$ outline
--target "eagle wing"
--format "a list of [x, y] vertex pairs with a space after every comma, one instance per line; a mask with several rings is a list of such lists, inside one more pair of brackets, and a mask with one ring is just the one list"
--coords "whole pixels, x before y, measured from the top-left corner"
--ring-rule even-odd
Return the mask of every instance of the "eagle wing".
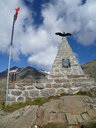
[[54, 33], [57, 35], [62, 36], [64, 35], [60, 32]]
[[71, 36], [73, 34], [69, 33], [66, 33], [65, 36]]

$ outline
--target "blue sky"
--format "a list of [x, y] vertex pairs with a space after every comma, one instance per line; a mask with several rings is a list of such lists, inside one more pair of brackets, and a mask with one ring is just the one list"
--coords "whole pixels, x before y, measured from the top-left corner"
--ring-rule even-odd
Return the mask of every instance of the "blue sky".
[[[96, 59], [96, 33], [95, 35], [96, 27], [96, 16], [94, 12], [96, 8], [96, 2], [95, 0], [89, 1], [91, 0], [84, 1], [86, 0], [57, 0], [59, 1], [53, 0], [20, 0], [22, 1], [16, 0], [11, 0], [7, 5], [6, 0], [4, 1], [2, 0], [0, 7], [1, 7], [3, 11], [1, 11], [0, 19], [4, 19], [4, 22], [1, 21], [0, 26], [1, 30], [0, 41], [0, 62], [1, 66], [0, 71], [1, 72], [7, 69], [8, 61], [8, 52], [10, 41], [12, 22], [13, 15], [15, 11], [13, 10], [17, 7], [20, 7], [20, 12], [17, 20], [15, 25], [15, 29], [13, 47], [12, 55], [11, 67], [16, 66], [21, 67], [32, 66], [37, 68], [37, 67], [41, 69], [50, 70], [51, 67], [61, 41], [61, 38], [54, 35], [56, 34], [53, 34], [57, 31], [66, 32], [70, 32], [74, 35], [73, 36], [67, 38], [71, 46], [74, 53], [75, 53], [78, 60], [81, 65], [92, 60]], [[7, 7], [3, 6], [6, 2], [7, 6]], [[6, 18], [8, 14], [8, 18], [6, 20]]]

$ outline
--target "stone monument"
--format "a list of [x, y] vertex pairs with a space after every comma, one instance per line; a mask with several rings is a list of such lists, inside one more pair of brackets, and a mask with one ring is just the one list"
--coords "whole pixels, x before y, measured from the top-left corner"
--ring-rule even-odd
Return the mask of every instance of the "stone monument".
[[80, 76], [84, 76], [84, 73], [79, 64], [72, 50], [65, 37], [62, 39], [62, 43], [61, 44], [55, 60], [53, 65], [52, 68], [50, 75], [53, 76], [61, 77], [65, 77], [71, 75]]
[[78, 62], [78, 61], [75, 56], [66, 38], [64, 37], [63, 36], [61, 44], [56, 57], [53, 64], [51, 71], [48, 77], [49, 82], [51, 87], [54, 87], [54, 85], [62, 88], [74, 89], [74, 88], [86, 90], [94, 86], [95, 84], [95, 83], [94, 79], [89, 77], [90, 76], [85, 75], [85, 74], [82, 69]]
[[69, 94], [67, 95], [74, 94], [75, 94], [80, 91], [88, 91], [95, 86], [96, 88], [96, 85], [94, 79], [89, 77], [85, 75], [76, 58], [71, 48], [66, 39], [67, 38], [63, 38], [63, 39], [58, 52], [55, 60], [53, 64], [52, 69], [50, 73], [45, 80], [44, 80], [39, 83], [25, 84], [27, 83], [17, 83], [9, 88], [8, 95], [8, 104], [12, 104], [22, 102], [24, 102], [28, 100], [33, 100], [39, 97], [43, 98], [47, 97], [60, 95], [65, 94]]

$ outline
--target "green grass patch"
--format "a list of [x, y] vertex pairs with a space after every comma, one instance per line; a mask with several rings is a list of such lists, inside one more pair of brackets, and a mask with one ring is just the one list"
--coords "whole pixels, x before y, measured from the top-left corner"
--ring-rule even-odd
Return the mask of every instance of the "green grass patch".
[[92, 121], [87, 121], [83, 122], [80, 124], [80, 128], [96, 128], [96, 120], [90, 120]]
[[32, 101], [29, 100], [29, 101], [24, 102], [10, 105], [4, 106], [3, 107], [4, 111], [10, 112], [15, 110], [19, 109], [28, 105], [41, 105], [45, 103], [46, 101], [46, 100], [42, 98], [38, 98]]
[[0, 95], [0, 109], [2, 109], [4, 105], [5, 100], [3, 96]]
[[90, 97], [92, 97], [92, 95], [91, 91], [79, 91], [79, 92], [75, 94], [77, 95], [86, 95]]
[[4, 106], [3, 107], [4, 111], [11, 112], [18, 109], [26, 106], [27, 104], [25, 106], [25, 103], [19, 103], [17, 104], [10, 105]]
[[47, 102], [47, 99], [43, 98], [36, 98], [33, 102], [32, 100], [32, 104], [37, 105], [41, 105]]
[[2, 108], [4, 111], [11, 112], [20, 108], [24, 107], [28, 105], [42, 105], [47, 102], [48, 102], [52, 99], [56, 99], [60, 97], [56, 96], [53, 96], [55, 97], [41, 98], [37, 98], [32, 101], [31, 100], [21, 103], [14, 104], [5, 106], [3, 105], [2, 104]]
[[42, 128], [67, 128], [67, 123], [59, 122], [55, 123], [48, 123], [47, 125], [43, 125]]

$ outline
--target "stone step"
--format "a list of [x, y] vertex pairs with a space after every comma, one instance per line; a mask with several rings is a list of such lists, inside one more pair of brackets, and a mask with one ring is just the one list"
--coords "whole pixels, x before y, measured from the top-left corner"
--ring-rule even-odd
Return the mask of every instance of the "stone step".
[[67, 120], [69, 125], [73, 125], [78, 124], [77, 120], [75, 115], [70, 115], [72, 114], [68, 113], [66, 115]]
[[95, 112], [96, 114], [96, 109], [91, 109], [87, 112], [91, 119], [92, 119], [96, 118]]
[[90, 120], [90, 115], [89, 117], [88, 113], [83, 113], [82, 116], [83, 119], [86, 120]]
[[75, 115], [76, 118], [78, 123], [81, 123], [83, 120], [82, 116], [80, 115]]

